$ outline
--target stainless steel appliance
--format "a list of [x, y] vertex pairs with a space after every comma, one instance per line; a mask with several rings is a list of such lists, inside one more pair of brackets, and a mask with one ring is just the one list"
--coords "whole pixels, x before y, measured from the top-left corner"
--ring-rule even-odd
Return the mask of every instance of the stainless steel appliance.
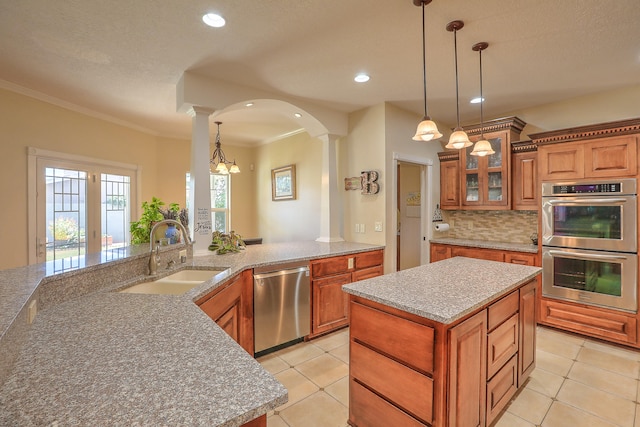
[[549, 183], [542, 183], [542, 284], [543, 296], [568, 300], [633, 312], [637, 312], [637, 283], [638, 267], [637, 244], [637, 184], [635, 179], [613, 179]]
[[275, 265], [254, 269], [254, 318], [255, 352], [264, 354], [270, 349], [283, 347], [287, 344], [297, 342], [310, 333], [310, 286], [308, 262]]

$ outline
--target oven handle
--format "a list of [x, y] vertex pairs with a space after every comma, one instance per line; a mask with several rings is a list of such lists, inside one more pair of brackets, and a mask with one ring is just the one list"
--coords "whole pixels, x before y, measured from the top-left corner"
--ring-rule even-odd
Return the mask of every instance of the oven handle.
[[569, 252], [554, 250], [549, 250], [548, 253], [555, 256], [568, 256], [574, 258], [585, 258], [599, 260], [623, 260], [628, 258], [626, 256], [618, 255], [612, 255], [592, 254], [588, 254]]
[[552, 205], [561, 204], [565, 206], [579, 205], [600, 204], [604, 204], [623, 203], [627, 201], [627, 199], [621, 198], [611, 198], [601, 199], [590, 198], [586, 199], [568, 201], [560, 199], [555, 199], [549, 200], [546, 202]]

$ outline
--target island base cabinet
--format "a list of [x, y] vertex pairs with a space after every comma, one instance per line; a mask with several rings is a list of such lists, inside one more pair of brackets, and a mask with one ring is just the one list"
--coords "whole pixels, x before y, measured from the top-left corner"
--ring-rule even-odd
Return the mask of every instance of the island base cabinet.
[[350, 296], [350, 336], [349, 425], [356, 427], [385, 426], [482, 427], [492, 425], [535, 367], [536, 304], [537, 280], [533, 279], [471, 313], [467, 317], [448, 324], [440, 323], [354, 295]]
[[266, 414], [257, 418], [242, 425], [241, 427], [267, 427], [267, 418]]
[[486, 311], [482, 311], [450, 330], [449, 335], [449, 347], [450, 351], [449, 366], [449, 374], [448, 405], [449, 419], [448, 426], [453, 427], [480, 427], [485, 426], [486, 376], [487, 335], [487, 316]]

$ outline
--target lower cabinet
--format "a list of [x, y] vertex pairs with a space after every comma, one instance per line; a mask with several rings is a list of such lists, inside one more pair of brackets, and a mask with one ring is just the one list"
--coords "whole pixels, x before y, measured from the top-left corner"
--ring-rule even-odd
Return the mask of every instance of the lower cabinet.
[[622, 313], [590, 306], [585, 307], [577, 304], [554, 300], [549, 300], [542, 298], [540, 302], [540, 323], [591, 336], [625, 344], [637, 345], [637, 319], [635, 315]]
[[348, 295], [342, 291], [342, 285], [377, 276], [383, 275], [383, 250], [372, 251], [343, 256], [331, 257], [310, 261], [312, 296], [312, 321], [310, 338], [325, 334], [348, 325], [349, 321], [348, 314]]
[[453, 325], [445, 325], [355, 296], [350, 301], [350, 366], [349, 423], [354, 426], [421, 426], [486, 427], [495, 421], [535, 366], [536, 280], [532, 280], [516, 290], [485, 307], [463, 321]]
[[216, 289], [196, 302], [196, 304], [230, 336], [244, 348], [253, 357], [254, 351], [253, 318], [253, 279], [251, 270], [246, 270], [232, 278], [228, 283]]

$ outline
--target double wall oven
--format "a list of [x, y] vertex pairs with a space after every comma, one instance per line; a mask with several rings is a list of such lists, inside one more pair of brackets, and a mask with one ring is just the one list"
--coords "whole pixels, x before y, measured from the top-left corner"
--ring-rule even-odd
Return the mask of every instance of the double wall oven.
[[547, 181], [542, 184], [542, 292], [545, 297], [562, 299], [631, 312], [637, 312], [638, 249], [637, 238], [637, 179], [615, 179], [611, 180], [590, 180], [552, 183]]

